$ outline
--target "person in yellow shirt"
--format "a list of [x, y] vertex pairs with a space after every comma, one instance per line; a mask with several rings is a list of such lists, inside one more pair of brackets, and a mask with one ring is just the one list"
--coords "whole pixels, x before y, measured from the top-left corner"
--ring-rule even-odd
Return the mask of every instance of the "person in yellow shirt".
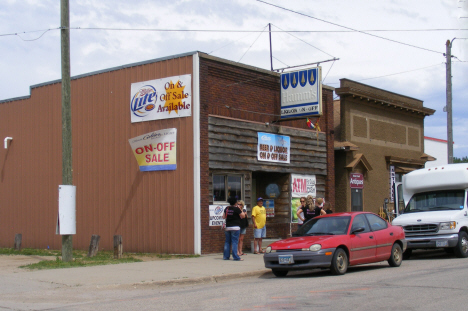
[[[266, 210], [263, 206], [263, 200], [260, 196], [257, 200], [257, 205], [252, 208], [252, 221], [254, 229], [254, 254], [263, 253], [262, 246], [262, 239], [266, 237]], [[258, 252], [257, 249], [257, 244], [258, 246]]]

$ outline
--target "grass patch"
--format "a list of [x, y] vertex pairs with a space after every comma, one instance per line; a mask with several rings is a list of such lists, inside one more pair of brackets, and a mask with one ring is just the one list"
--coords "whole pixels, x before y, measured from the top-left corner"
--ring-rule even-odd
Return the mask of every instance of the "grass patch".
[[25, 248], [19, 251], [12, 248], [0, 248], [0, 255], [16, 255], [39, 256], [48, 256], [55, 257], [55, 259], [51, 258], [51, 260], [43, 260], [37, 263], [21, 266], [19, 267], [32, 270], [52, 269], [80, 267], [103, 265], [138, 262], [156, 260], [165, 260], [200, 257], [197, 255], [180, 255], [164, 254], [142, 253], [124, 253], [121, 259], [114, 259], [114, 255], [113, 251], [99, 251], [96, 256], [89, 258], [87, 255], [87, 251], [77, 250], [73, 250], [73, 260], [70, 262], [63, 262], [61, 259], [61, 250], [35, 249], [29, 249]]

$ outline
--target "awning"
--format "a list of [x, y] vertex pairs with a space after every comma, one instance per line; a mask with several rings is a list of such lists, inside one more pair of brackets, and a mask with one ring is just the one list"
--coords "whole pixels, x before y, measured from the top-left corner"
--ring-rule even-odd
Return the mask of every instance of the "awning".
[[351, 170], [351, 171], [355, 169], [355, 168], [358, 164], [362, 164], [362, 165], [366, 171], [370, 171], [373, 169], [370, 164], [367, 160], [363, 154], [360, 153], [356, 154], [355, 153], [354, 159], [344, 167]]

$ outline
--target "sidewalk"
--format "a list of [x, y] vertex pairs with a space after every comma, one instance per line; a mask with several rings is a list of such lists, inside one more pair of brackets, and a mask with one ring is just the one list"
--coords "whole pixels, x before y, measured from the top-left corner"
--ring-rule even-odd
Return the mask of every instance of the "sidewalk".
[[263, 255], [248, 254], [242, 257], [245, 261], [222, 260], [222, 254], [210, 254], [194, 258], [175, 259], [111, 265], [86, 267], [32, 271], [21, 269], [12, 270], [16, 278], [21, 278], [25, 281], [33, 281], [57, 284], [69, 287], [82, 286], [94, 286], [98, 287], [119, 286], [166, 285], [204, 283], [249, 276], [259, 276], [270, 271], [264, 268]]

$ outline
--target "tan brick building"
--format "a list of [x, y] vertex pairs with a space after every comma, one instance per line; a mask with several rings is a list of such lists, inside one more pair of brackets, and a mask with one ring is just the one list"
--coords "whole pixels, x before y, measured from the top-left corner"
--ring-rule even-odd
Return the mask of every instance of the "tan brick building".
[[[392, 197], [391, 180], [400, 181], [402, 175], [410, 171], [424, 167], [425, 162], [431, 158], [424, 153], [424, 117], [434, 114], [435, 110], [424, 107], [422, 101], [346, 79], [341, 79], [339, 88], [334, 91], [340, 96], [340, 100], [334, 102], [335, 138], [335, 169], [336, 173], [335, 188], [335, 205], [336, 211], [346, 211], [363, 210], [377, 213], [387, 197], [391, 203]], [[350, 177], [354, 177], [352, 184]]]

